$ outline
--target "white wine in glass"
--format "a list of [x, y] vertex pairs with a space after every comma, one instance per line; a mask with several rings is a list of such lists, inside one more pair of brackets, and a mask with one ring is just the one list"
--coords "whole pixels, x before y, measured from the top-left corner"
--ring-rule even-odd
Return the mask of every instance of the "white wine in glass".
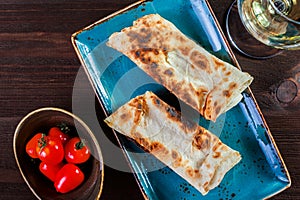
[[[251, 57], [270, 57], [277, 54], [276, 49], [295, 50], [300, 50], [300, 0], [237, 0], [236, 5], [232, 5], [227, 16], [227, 33], [232, 44], [243, 53]], [[246, 35], [240, 30], [244, 27], [238, 27], [237, 23], [239, 22], [238, 16], [239, 17], [243, 25], [251, 36]], [[252, 41], [248, 41], [246, 37], [251, 37]], [[262, 44], [267, 45], [263, 48]], [[252, 45], [251, 42], [257, 43]], [[233, 12], [236, 12], [235, 17]], [[253, 40], [258, 40], [259, 42]]]

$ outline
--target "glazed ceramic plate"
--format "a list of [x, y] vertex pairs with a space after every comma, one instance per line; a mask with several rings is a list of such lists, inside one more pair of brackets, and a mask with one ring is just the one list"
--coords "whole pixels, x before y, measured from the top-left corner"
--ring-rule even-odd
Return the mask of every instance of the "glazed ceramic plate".
[[[154, 0], [150, 1], [140, 1], [101, 20], [84, 29], [79, 31], [72, 36], [72, 42], [105, 113], [108, 115], [132, 98], [150, 89], [168, 103], [181, 111], [185, 115], [217, 135], [226, 144], [240, 152], [243, 160], [226, 174], [220, 185], [204, 196], [184, 180], [166, 166], [149, 154], [144, 153], [136, 144], [118, 133], [115, 134], [128, 160], [143, 194], [146, 199], [161, 199], [180, 200], [187, 199], [191, 200], [198, 199], [263, 199], [277, 194], [290, 186], [290, 177], [269, 130], [250, 90], [244, 91], [244, 99], [236, 106], [226, 113], [220, 116], [215, 123], [205, 120], [191, 109], [172, 95], [162, 86], [158, 84], [141, 70], [124, 55], [106, 46], [107, 39], [113, 32], [120, 31], [123, 27], [131, 26], [134, 20], [147, 14], [157, 13], [173, 23], [185, 34], [200, 44], [207, 50], [225, 61], [238, 65], [227, 44], [209, 5], [205, 0], [199, 0], [200, 13], [195, 14], [190, 2], [186, 0]], [[200, 16], [201, 20], [196, 16]]]

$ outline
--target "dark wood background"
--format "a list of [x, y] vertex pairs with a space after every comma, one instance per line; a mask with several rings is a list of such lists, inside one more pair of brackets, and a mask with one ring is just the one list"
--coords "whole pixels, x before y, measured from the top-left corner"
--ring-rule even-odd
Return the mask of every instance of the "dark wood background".
[[[135, 0], [80, 0], [0, 0], [0, 199], [34, 199], [33, 195], [21, 177], [13, 157], [12, 143], [14, 131], [21, 118], [29, 112], [37, 108], [51, 106], [63, 108], [72, 112], [72, 93], [74, 81], [80, 67], [80, 63], [70, 42], [71, 34], [111, 13], [132, 3]], [[251, 87], [287, 166], [292, 178], [292, 187], [272, 198], [273, 199], [287, 199], [291, 200], [300, 199], [300, 123], [300, 108], [298, 95], [293, 101], [286, 103], [287, 99], [281, 99], [289, 95], [292, 84], [282, 81], [293, 80], [296, 84], [300, 83], [300, 51], [289, 51], [269, 60], [254, 60], [235, 54], [243, 70], [253, 75], [255, 79]], [[105, 178], [102, 199], [126, 199], [137, 200], [143, 198], [135, 181], [132, 174], [115, 170], [109, 167], [105, 167]], [[231, 0], [208, 0], [224, 31], [224, 21], [227, 8], [231, 5]], [[85, 77], [86, 84], [87, 90], [91, 89]]]

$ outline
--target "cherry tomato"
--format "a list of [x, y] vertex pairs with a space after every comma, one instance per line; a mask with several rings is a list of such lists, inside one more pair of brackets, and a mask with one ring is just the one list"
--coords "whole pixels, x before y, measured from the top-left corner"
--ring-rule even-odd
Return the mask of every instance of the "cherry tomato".
[[38, 158], [38, 154], [36, 152], [36, 148], [38, 144], [39, 139], [42, 137], [42, 133], [38, 133], [36, 134], [30, 139], [26, 145], [26, 151], [28, 155], [32, 158]]
[[88, 148], [84, 143], [79, 137], [72, 137], [65, 146], [65, 157], [66, 161], [70, 163], [79, 164], [84, 162], [88, 160], [90, 156], [90, 152]]
[[56, 137], [60, 139], [63, 145], [67, 143], [66, 142], [70, 139], [70, 136], [64, 132], [62, 131], [66, 129], [58, 127], [53, 127], [51, 128], [50, 129], [48, 133], [48, 136], [51, 136]]
[[74, 189], [80, 185], [83, 181], [84, 179], [84, 175], [82, 171], [81, 171], [79, 167], [71, 163], [67, 163], [58, 171], [54, 184], [55, 187], [57, 192], [64, 193], [66, 193]]
[[64, 149], [61, 140], [58, 138], [50, 136], [46, 136], [44, 133], [43, 135], [39, 140], [37, 149], [37, 153], [40, 160], [46, 162], [44, 163], [53, 164], [57, 164], [61, 162], [63, 160], [64, 156]]
[[39, 166], [39, 169], [42, 174], [43, 174], [52, 181], [54, 182], [55, 180], [55, 178], [58, 172], [64, 165], [63, 163], [56, 164], [54, 165], [43, 162], [41, 162]]

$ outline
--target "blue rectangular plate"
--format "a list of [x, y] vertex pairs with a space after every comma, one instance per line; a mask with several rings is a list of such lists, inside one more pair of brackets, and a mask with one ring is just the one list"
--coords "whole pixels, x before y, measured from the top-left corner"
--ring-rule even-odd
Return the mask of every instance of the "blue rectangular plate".
[[[185, 0], [154, 0], [150, 1], [139, 1], [73, 34], [72, 41], [75, 49], [88, 76], [94, 90], [107, 116], [132, 98], [149, 90], [153, 92], [175, 107], [179, 105], [184, 107], [184, 114], [219, 137], [223, 142], [241, 153], [243, 160], [227, 173], [219, 186], [204, 196], [184, 180], [166, 166], [149, 154], [139, 154], [131, 152], [144, 152], [136, 144], [119, 134], [115, 133], [121, 147], [125, 154], [143, 194], [146, 199], [163, 199], [178, 200], [187, 199], [191, 200], [198, 199], [262, 199], [270, 197], [282, 191], [291, 185], [290, 177], [270, 132], [249, 88], [243, 92], [244, 98], [239, 104], [226, 113], [220, 116], [217, 121], [213, 123], [204, 119], [187, 106], [172, 96], [163, 86], [159, 85], [151, 78], [142, 71], [124, 55], [106, 46], [107, 39], [114, 32], [120, 31], [124, 27], [131, 26], [134, 20], [150, 13], [157, 13], [173, 23], [186, 35], [196, 41], [207, 50], [221, 59], [239, 67], [217, 22], [208, 3], [204, 0], [199, 0], [202, 4], [202, 9], [208, 21], [201, 23], [196, 16], [189, 1]], [[221, 44], [222, 48], [218, 52], [214, 52], [207, 34], [207, 25], [211, 26], [218, 35], [213, 39]]]

